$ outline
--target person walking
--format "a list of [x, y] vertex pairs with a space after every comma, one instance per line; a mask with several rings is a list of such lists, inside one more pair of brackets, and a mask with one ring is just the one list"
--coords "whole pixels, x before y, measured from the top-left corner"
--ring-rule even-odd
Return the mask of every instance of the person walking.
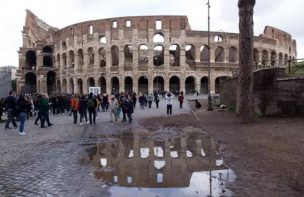
[[178, 100], [180, 105], [180, 109], [184, 108], [183, 107], [183, 103], [184, 99], [183, 92], [181, 92], [178, 97]]
[[84, 95], [82, 95], [79, 102], [80, 107], [79, 105], [80, 120], [80, 125], [82, 125], [82, 119], [85, 118], [85, 120], [88, 124], [89, 122], [87, 116], [87, 101]]
[[134, 108], [135, 110], [137, 100], [137, 96], [136, 93], [133, 93], [132, 98]]
[[147, 96], [148, 106], [150, 109], [154, 98], [154, 97], [152, 93], [151, 93]]
[[49, 102], [47, 94], [43, 94], [39, 104], [41, 113], [41, 128], [45, 128], [44, 124], [46, 120], [46, 123], [47, 121], [48, 126], [52, 126], [54, 124], [50, 123], [49, 116]]
[[93, 95], [93, 93], [90, 93], [89, 96], [87, 103], [89, 115], [90, 126], [91, 125], [93, 124], [91, 123], [96, 124], [96, 107], [97, 105], [96, 100]]
[[5, 125], [5, 129], [12, 129], [9, 126], [10, 122], [12, 122], [14, 128], [17, 128], [17, 125], [15, 119], [16, 108], [17, 104], [17, 100], [15, 96], [14, 97], [14, 93], [13, 91], [9, 91], [9, 96], [5, 99], [5, 103], [7, 111], [7, 120]]
[[145, 96], [142, 94], [140, 95], [138, 101], [139, 99], [139, 102], [141, 109], [144, 109], [147, 101]]
[[[132, 123], [132, 115], [134, 112], [134, 108], [132, 100], [129, 96], [125, 96], [127, 97], [124, 99], [123, 105], [123, 109], [128, 117], [129, 123]], [[125, 120], [126, 122], [126, 119]]]
[[77, 116], [79, 108], [80, 107], [79, 102], [78, 95], [76, 94], [74, 94], [73, 98], [71, 100], [71, 108], [73, 116], [74, 124], [77, 124]]
[[22, 95], [20, 95], [18, 100], [18, 104], [17, 106], [19, 114], [19, 119], [20, 123], [19, 128], [19, 134], [22, 135], [27, 134], [24, 131], [25, 123], [28, 111], [28, 106], [29, 108], [30, 103], [26, 101], [25, 97]]
[[112, 95], [111, 98], [111, 100], [109, 104], [110, 114], [110, 122], [113, 122], [113, 115], [116, 122], [117, 120], [117, 116], [118, 102], [114, 95]]
[[160, 107], [159, 106], [160, 97], [159, 96], [156, 92], [154, 96], [154, 101], [156, 105], [156, 108]]
[[173, 97], [171, 93], [169, 91], [165, 96], [166, 103], [167, 107], [167, 113], [168, 117], [170, 115], [172, 115], [172, 97]]

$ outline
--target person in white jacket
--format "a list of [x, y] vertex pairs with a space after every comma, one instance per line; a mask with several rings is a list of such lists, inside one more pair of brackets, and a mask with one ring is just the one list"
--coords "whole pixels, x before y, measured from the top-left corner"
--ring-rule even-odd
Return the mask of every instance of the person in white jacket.
[[115, 119], [116, 122], [117, 120], [117, 114], [118, 102], [114, 95], [113, 96], [112, 94], [111, 99], [109, 103], [110, 115], [110, 122], [113, 122], [113, 115]]
[[166, 103], [167, 107], [167, 115], [172, 115], [172, 101], [173, 97], [172, 93], [168, 92], [165, 96]]

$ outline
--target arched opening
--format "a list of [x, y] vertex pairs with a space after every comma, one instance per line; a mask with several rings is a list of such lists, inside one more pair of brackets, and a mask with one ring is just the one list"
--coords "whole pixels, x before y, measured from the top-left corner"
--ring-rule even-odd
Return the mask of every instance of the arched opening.
[[289, 60], [288, 55], [289, 54], [285, 54], [284, 60], [286, 65], [286, 62], [287, 64]]
[[279, 53], [279, 66], [282, 66], [283, 64], [283, 54], [281, 53]]
[[195, 47], [192, 45], [187, 45], [185, 48], [186, 63], [190, 65], [191, 67], [191, 65], [195, 65]]
[[49, 71], [47, 74], [47, 91], [48, 95], [55, 95], [56, 93], [56, 73], [53, 71]]
[[99, 66], [101, 67], [105, 67], [106, 65], [106, 50], [104, 48], [100, 48], [99, 51]]
[[100, 77], [98, 81], [100, 89], [101, 89], [101, 93], [106, 93], [107, 92], [106, 85], [106, 79], [104, 77]]
[[80, 49], [78, 51], [78, 61], [79, 67], [81, 70], [84, 64], [84, 58], [83, 51], [84, 50]]
[[125, 91], [129, 93], [129, 94], [133, 93], [133, 79], [132, 78], [128, 76], [128, 77], [125, 78]]
[[89, 66], [90, 67], [92, 68], [94, 65], [94, 54], [93, 49], [94, 48], [90, 47], [88, 49], [88, 56], [89, 62], [88, 60]]
[[221, 77], [217, 77], [215, 80], [215, 93], [218, 94], [220, 93], [220, 85], [221, 81], [223, 81], [227, 79], [227, 77], [225, 76], [219, 76]]
[[271, 54], [271, 66], [276, 66], [277, 64], [277, 55], [275, 51], [272, 51]]
[[23, 90], [24, 93], [29, 93], [27, 94], [36, 93], [37, 91], [37, 78], [35, 74], [31, 72], [28, 72], [25, 76], [25, 86]]
[[139, 46], [138, 59], [138, 64], [141, 65], [148, 65], [149, 57], [148, 51], [149, 53], [148, 46], [146, 45], [141, 45]]
[[159, 66], [164, 64], [164, 47], [160, 45], [159, 45], [155, 47], [154, 46], [153, 53], [153, 63], [155, 66]]
[[230, 47], [229, 50], [229, 62], [234, 63], [238, 62], [237, 61], [238, 56], [238, 52], [236, 47]]
[[179, 45], [173, 44], [175, 45], [171, 45], [169, 48], [170, 60], [170, 66], [180, 66], [180, 49]]
[[124, 54], [125, 66], [131, 66], [133, 62], [133, 53], [132, 46], [130, 45], [126, 45], [124, 48]]
[[258, 49], [255, 48], [253, 51], [253, 56], [254, 64], [258, 64], [259, 60], [260, 62], [259, 57], [259, 53]]
[[66, 68], [67, 66], [67, 58], [65, 53], [62, 54], [63, 63], [63, 67]]
[[67, 49], [67, 45], [65, 41], [63, 41], [62, 44], [62, 50], [66, 50]]
[[204, 45], [205, 46], [201, 46], [200, 51], [200, 61], [203, 62], [208, 62], [210, 58], [209, 55], [210, 57], [209, 53], [209, 49], [208, 46]]
[[215, 49], [215, 62], [224, 62], [225, 60], [225, 52], [223, 47], [219, 46]]
[[33, 67], [36, 67], [36, 53], [34, 51], [30, 50], [31, 51], [26, 52], [26, 68], [29, 69], [33, 69]]
[[164, 91], [164, 78], [160, 76], [158, 76], [154, 78], [153, 83], [153, 88], [154, 92], [161, 93], [165, 92]]
[[163, 43], [164, 41], [164, 36], [162, 34], [158, 33], [154, 35], [153, 38], [153, 42], [156, 43]]
[[208, 94], [208, 77], [202, 77], [201, 80], [201, 94]]
[[60, 54], [57, 54], [57, 62], [56, 67], [59, 68], [60, 68]]
[[112, 66], [118, 66], [119, 64], [119, 50], [117, 46], [112, 46], [111, 49], [112, 64]]
[[175, 94], [178, 94], [180, 91], [180, 79], [176, 76], [174, 76], [170, 78], [169, 83], [169, 91]]
[[74, 51], [70, 50], [72, 51], [69, 51], [69, 66], [72, 68], [74, 68], [75, 64], [75, 58]]
[[112, 87], [111, 85], [112, 89], [112, 94], [117, 93], [121, 92], [120, 91], [119, 86], [119, 79], [117, 77], [113, 77], [111, 80]]
[[73, 78], [70, 78], [69, 81], [69, 93], [72, 93], [73, 95], [74, 91], [74, 82]]
[[42, 51], [44, 52], [42, 53], [53, 53], [53, 48], [49, 46], [45, 46], [47, 47], [44, 47]]
[[46, 67], [53, 67], [53, 58], [51, 56], [47, 55], [43, 57], [43, 66]]
[[65, 79], [63, 79], [62, 86], [62, 91], [63, 93], [67, 93], [67, 80]]
[[78, 79], [77, 81], [77, 85], [78, 91], [76, 91], [80, 94], [83, 94], [83, 83], [82, 79]]
[[185, 90], [186, 94], [192, 94], [196, 91], [195, 86], [195, 78], [191, 76], [189, 77], [187, 77], [185, 81]]
[[148, 78], [145, 76], [141, 76], [138, 80], [138, 89], [139, 93], [146, 94], [148, 94]]
[[268, 51], [264, 50], [263, 49], [262, 56], [262, 63], [264, 66], [267, 65], [269, 60], [268, 59]]
[[88, 77], [87, 83], [88, 87], [95, 87], [95, 82], [94, 78], [90, 77], [89, 79]]

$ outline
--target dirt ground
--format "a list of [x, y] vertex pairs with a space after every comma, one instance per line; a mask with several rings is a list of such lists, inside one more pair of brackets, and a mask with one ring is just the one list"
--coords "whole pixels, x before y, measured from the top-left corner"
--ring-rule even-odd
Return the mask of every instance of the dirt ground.
[[176, 116], [146, 119], [139, 121], [140, 125], [149, 130], [157, 130], [161, 127], [167, 127], [177, 128], [189, 126], [197, 128], [201, 128], [214, 138], [220, 147], [220, 151], [223, 156], [226, 165], [236, 172], [237, 179], [227, 187], [234, 192], [234, 196], [290, 196], [297, 197], [304, 196], [304, 118], [259, 118], [254, 123], [243, 125], [238, 123], [236, 117], [235, 113], [221, 110], [207, 111], [204, 103], [202, 109], [194, 111], [200, 121], [192, 114], [188, 114]]

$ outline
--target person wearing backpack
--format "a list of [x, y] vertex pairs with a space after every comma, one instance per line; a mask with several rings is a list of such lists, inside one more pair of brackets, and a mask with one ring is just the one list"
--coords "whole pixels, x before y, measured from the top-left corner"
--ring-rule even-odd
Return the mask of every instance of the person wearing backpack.
[[90, 125], [92, 125], [92, 123], [96, 124], [96, 108], [97, 104], [96, 100], [93, 95], [93, 93], [90, 93], [89, 96], [87, 103], [88, 108], [89, 116]]

